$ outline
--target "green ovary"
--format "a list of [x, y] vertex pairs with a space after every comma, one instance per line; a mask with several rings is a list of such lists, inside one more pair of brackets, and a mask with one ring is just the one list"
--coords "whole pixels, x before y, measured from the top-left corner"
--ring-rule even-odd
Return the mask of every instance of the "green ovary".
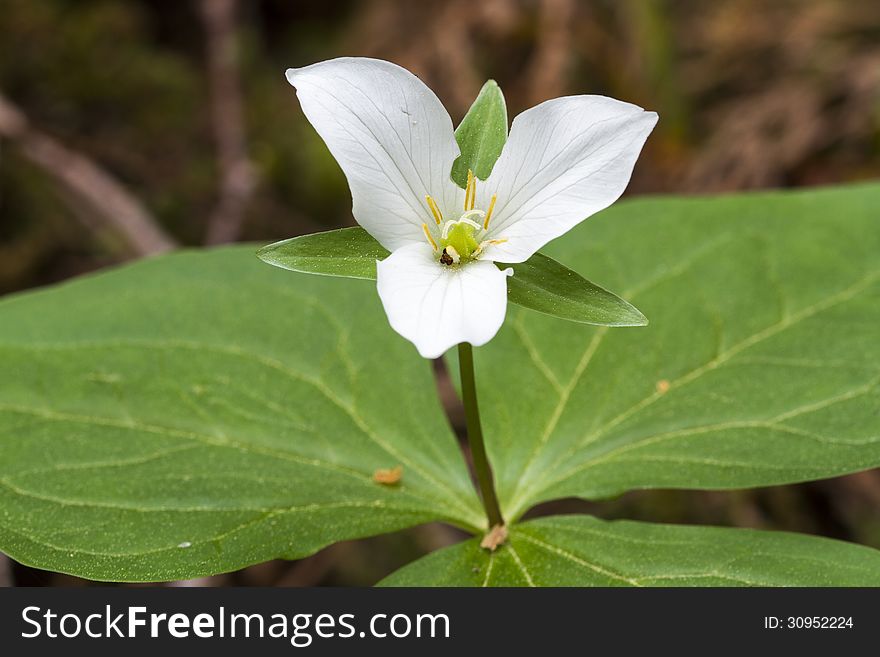
[[474, 236], [475, 229], [471, 224], [460, 222], [451, 226], [448, 232], [447, 237], [441, 240], [441, 249], [445, 249], [450, 246], [454, 248], [461, 260], [465, 261], [473, 258], [479, 250], [479, 245]]

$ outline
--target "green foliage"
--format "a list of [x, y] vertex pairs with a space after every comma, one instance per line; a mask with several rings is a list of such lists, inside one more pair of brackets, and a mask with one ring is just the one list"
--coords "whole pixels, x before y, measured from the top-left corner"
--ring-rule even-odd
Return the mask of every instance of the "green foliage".
[[493, 553], [479, 547], [477, 538], [434, 552], [396, 572], [380, 584], [387, 586], [880, 586], [880, 551], [834, 540], [789, 533], [726, 528], [667, 525], [625, 521], [606, 522], [589, 516], [557, 516], [528, 521], [513, 528], [506, 544]]
[[[557, 258], [622, 290], [649, 313], [652, 326], [637, 331], [593, 328], [514, 308], [498, 337], [475, 354], [483, 424], [511, 539], [492, 556], [470, 541], [415, 562], [387, 583], [492, 584], [878, 584], [878, 553], [866, 548], [788, 534], [603, 522], [585, 517], [516, 522], [525, 510], [542, 501], [569, 496], [600, 498], [639, 488], [742, 488], [817, 479], [880, 465], [880, 342], [880, 230], [876, 221], [880, 185], [696, 200], [650, 199], [619, 204], [576, 229], [549, 250]], [[25, 563], [100, 579], [151, 580], [205, 575], [276, 557], [296, 558], [336, 542], [440, 519], [480, 534], [486, 525], [457, 446], [438, 405], [429, 365], [389, 328], [371, 284], [289, 274], [258, 263], [251, 246], [168, 256], [0, 303], [0, 547]], [[267, 253], [279, 265], [324, 270], [320, 248], [291, 253], [279, 248]], [[373, 481], [375, 470], [403, 467], [402, 481], [390, 486]], [[334, 247], [370, 244], [354, 233], [338, 233]], [[369, 277], [366, 256], [351, 271]]]
[[453, 181], [462, 188], [466, 187], [468, 170], [472, 171], [477, 178], [484, 180], [488, 178], [498, 158], [507, 139], [508, 125], [506, 103], [500, 88], [494, 80], [488, 80], [484, 85], [455, 132], [455, 137], [462, 154], [454, 162], [451, 174]]
[[[550, 258], [538, 253], [525, 262], [513, 265], [499, 265], [514, 268], [514, 276], [508, 279], [508, 298], [510, 302], [556, 317], [582, 323], [607, 326], [641, 326], [647, 323], [645, 317], [630, 304]], [[271, 244], [259, 250], [258, 255], [263, 261], [281, 268], [297, 272], [376, 280], [375, 262], [388, 256], [389, 252], [359, 226], [302, 236]]]

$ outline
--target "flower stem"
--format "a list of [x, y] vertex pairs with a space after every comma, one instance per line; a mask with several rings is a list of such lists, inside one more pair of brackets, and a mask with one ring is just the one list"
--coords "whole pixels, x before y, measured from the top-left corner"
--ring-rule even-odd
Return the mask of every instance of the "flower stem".
[[470, 445], [474, 468], [480, 491], [484, 508], [486, 512], [490, 528], [504, 524], [494, 485], [492, 470], [487, 457], [480, 420], [475, 382], [472, 345], [468, 343], [459, 343], [458, 348], [459, 362], [463, 401], [465, 410], [468, 441]]

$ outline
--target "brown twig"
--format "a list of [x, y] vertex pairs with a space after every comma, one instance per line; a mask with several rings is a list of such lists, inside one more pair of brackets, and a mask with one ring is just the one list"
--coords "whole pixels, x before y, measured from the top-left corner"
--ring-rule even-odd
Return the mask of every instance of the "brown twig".
[[310, 556], [298, 561], [284, 574], [275, 582], [274, 587], [309, 587], [318, 585], [327, 575], [351, 550], [351, 542], [345, 542], [332, 545]]
[[540, 4], [540, 13], [537, 46], [526, 73], [528, 101], [536, 103], [564, 94], [568, 70], [571, 36], [571, 27], [574, 16], [574, 6], [572, 0], [542, 0]]
[[238, 45], [236, 40], [237, 0], [200, 0], [199, 7], [206, 35], [207, 59], [212, 120], [220, 173], [219, 198], [208, 224], [206, 241], [209, 245], [235, 241], [240, 235], [247, 205], [256, 187], [257, 179], [254, 167], [248, 155], [245, 133], [243, 105], [240, 78]]
[[122, 237], [136, 255], [149, 255], [174, 249], [176, 243], [162, 228], [141, 202], [108, 172], [84, 154], [75, 151], [33, 127], [24, 112], [0, 94], [0, 138], [7, 138], [17, 145], [23, 156], [58, 181], [64, 189], [85, 201], [95, 213], [95, 217]]
[[166, 583], [166, 587], [183, 588], [199, 588], [217, 586], [223, 584], [218, 584], [218, 578], [214, 577], [204, 577], [200, 578], [196, 578], [185, 580], [179, 580]]
[[[389, 59], [410, 69], [437, 92], [450, 109], [453, 116], [463, 116], [478, 92], [482, 81], [474, 66], [474, 30], [478, 25], [484, 5], [470, 0], [448, 0], [444, 2], [404, 3], [397, 0], [378, 0], [365, 4], [356, 21], [352, 23], [346, 48], [364, 55]], [[412, 25], [442, 26], [442, 29], [413, 30]]]
[[5, 555], [0, 552], [0, 588], [13, 586], [13, 582], [11, 566], [11, 560]]
[[[445, 3], [444, 12], [437, 17], [437, 24], [445, 27], [431, 31], [432, 49], [428, 51], [428, 57], [433, 58], [435, 62], [442, 62], [442, 66], [437, 72], [447, 90], [447, 100], [454, 110], [455, 114], [462, 115], [466, 112], [479, 90], [482, 83], [474, 65], [473, 31], [476, 26], [476, 17], [472, 9], [474, 5], [470, 0], [459, 0], [459, 3], [451, 2]], [[424, 48], [418, 39], [413, 44], [414, 54]]]

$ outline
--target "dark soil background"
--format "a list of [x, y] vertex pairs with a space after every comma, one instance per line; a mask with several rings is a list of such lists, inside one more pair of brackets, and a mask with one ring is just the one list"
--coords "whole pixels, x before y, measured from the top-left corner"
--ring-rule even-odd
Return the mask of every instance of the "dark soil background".
[[[506, 95], [511, 116], [540, 101], [564, 94], [601, 93], [657, 110], [662, 118], [643, 153], [627, 193], [704, 193], [761, 188], [808, 186], [877, 178], [880, 173], [880, 3], [839, 0], [559, 0], [252, 0], [4, 0], [0, 9], [0, 294], [26, 290], [180, 245], [270, 240], [351, 224], [349, 189], [339, 169], [302, 115], [283, 70], [340, 55], [365, 55], [393, 60], [415, 72], [438, 93], [457, 122], [487, 77], [496, 78]], [[601, 504], [562, 500], [536, 512], [589, 512], [604, 517], [794, 530], [880, 546], [880, 473], [873, 471], [810, 484], [721, 493], [657, 491], [633, 493]], [[387, 536], [336, 545], [300, 562], [271, 562], [226, 575], [173, 585], [367, 585], [425, 552], [459, 539], [457, 531], [435, 524]], [[22, 567], [0, 555], [0, 585], [83, 586], [90, 582]], [[460, 408], [442, 370], [438, 382], [454, 423], [461, 429]]]

